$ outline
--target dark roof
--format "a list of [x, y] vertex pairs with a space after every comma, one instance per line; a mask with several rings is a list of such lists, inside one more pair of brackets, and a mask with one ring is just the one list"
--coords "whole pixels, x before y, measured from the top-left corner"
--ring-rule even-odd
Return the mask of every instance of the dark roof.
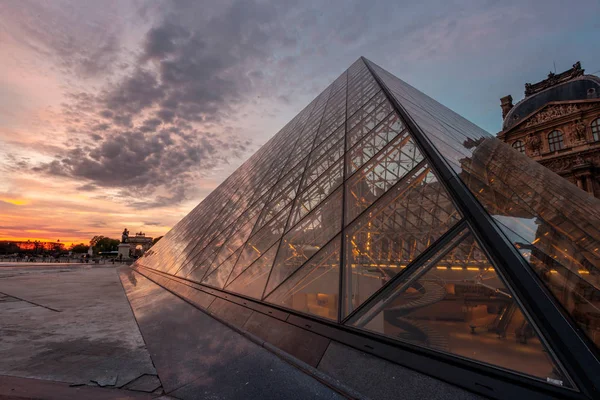
[[600, 78], [593, 75], [584, 75], [569, 81], [548, 88], [538, 93], [530, 95], [517, 103], [508, 113], [503, 123], [503, 130], [506, 130], [514, 126], [524, 118], [536, 110], [542, 107], [549, 102], [555, 101], [584, 100], [588, 98], [588, 89], [595, 89], [596, 95], [600, 94]]

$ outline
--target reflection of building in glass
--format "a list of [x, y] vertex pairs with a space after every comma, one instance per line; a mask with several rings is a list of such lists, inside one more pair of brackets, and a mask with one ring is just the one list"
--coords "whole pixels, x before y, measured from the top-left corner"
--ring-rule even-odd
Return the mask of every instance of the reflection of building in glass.
[[[496, 141], [485, 140], [473, 151], [473, 157], [464, 160], [462, 177], [472, 188], [482, 188], [474, 193], [497, 221], [538, 275], [591, 339], [600, 347], [600, 256], [599, 252], [600, 236], [596, 200], [587, 197], [579, 191], [575, 192], [567, 182], [559, 179], [551, 172], [527, 161]], [[485, 169], [473, 166], [480, 163]]]
[[585, 75], [578, 61], [572, 68], [559, 74], [550, 73], [546, 79], [534, 84], [525, 84], [525, 98], [513, 106], [511, 95], [501, 98], [502, 115], [504, 120], [502, 131], [497, 134], [500, 139], [593, 195], [600, 198], [600, 78], [593, 75]]
[[287, 323], [309, 329], [320, 326], [319, 334], [356, 346], [365, 337], [448, 363], [448, 368], [480, 369], [493, 378], [550, 391], [557, 397], [569, 397], [572, 389], [587, 390], [600, 378], [598, 322], [600, 223], [600, 201], [520, 153], [519, 144], [513, 149], [371, 62], [361, 59], [356, 62], [176, 226], [135, 264], [136, 270], [165, 278], [173, 291], [175, 281], [187, 282], [182, 297], [196, 290], [269, 315], [285, 309]]

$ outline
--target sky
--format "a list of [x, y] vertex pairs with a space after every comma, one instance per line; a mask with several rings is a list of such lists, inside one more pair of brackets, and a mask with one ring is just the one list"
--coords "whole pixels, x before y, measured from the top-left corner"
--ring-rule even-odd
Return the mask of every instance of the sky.
[[543, 80], [550, 71], [564, 71], [580, 60], [587, 73], [600, 73], [600, 2], [593, 0], [569, 2], [550, 0], [489, 1], [479, 0], [392, 1], [228, 0], [102, 0], [0, 0], [0, 240], [33, 239], [83, 243], [96, 234], [118, 238], [124, 228], [156, 237], [164, 234], [361, 55], [366, 57], [493, 134], [501, 128], [500, 97], [511, 94], [516, 102], [523, 97], [524, 83]]

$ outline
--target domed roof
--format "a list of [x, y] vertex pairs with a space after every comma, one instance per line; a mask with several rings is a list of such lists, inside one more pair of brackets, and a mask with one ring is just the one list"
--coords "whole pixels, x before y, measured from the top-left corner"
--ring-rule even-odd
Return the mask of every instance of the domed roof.
[[558, 84], [526, 97], [515, 105], [507, 114], [503, 124], [503, 130], [509, 129], [517, 124], [525, 117], [546, 104], [553, 101], [584, 100], [590, 98], [589, 93], [593, 93], [594, 99], [600, 95], [600, 78], [593, 75], [583, 75], [568, 81]]

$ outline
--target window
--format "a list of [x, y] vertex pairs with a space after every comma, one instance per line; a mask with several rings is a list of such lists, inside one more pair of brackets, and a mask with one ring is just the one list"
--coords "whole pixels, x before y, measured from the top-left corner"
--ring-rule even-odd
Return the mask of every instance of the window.
[[591, 128], [594, 142], [595, 141], [599, 141], [600, 139], [600, 117], [599, 117], [591, 123]]
[[563, 135], [560, 131], [557, 130], [551, 131], [548, 136], [549, 151], [555, 151], [560, 150], [564, 148]]
[[519, 140], [516, 141], [512, 143], [512, 145], [513, 148], [521, 153], [525, 153], [525, 149], [523, 141]]

